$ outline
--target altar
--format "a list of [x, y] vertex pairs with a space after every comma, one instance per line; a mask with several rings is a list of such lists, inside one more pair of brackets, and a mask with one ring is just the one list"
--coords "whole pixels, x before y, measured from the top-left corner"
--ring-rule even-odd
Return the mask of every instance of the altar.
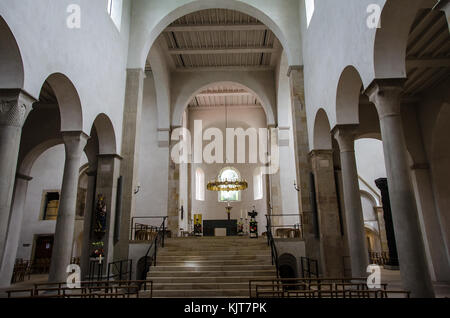
[[203, 223], [203, 236], [216, 236], [216, 230], [222, 229], [226, 229], [226, 236], [237, 236], [237, 220], [204, 220]]

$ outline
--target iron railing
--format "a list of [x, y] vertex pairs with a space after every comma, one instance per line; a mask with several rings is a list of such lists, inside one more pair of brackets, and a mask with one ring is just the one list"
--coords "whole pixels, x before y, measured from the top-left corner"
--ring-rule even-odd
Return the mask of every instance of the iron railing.
[[131, 259], [127, 259], [127, 260], [118, 261], [109, 263], [108, 265], [107, 274], [107, 280], [112, 280], [110, 279], [122, 281], [127, 279], [131, 281], [132, 279], [132, 269], [133, 263]]
[[[271, 221], [270, 220], [270, 225], [272, 233], [272, 235], [275, 234], [274, 237], [284, 237], [284, 236], [303, 239], [304, 235], [303, 234], [303, 222], [302, 217], [301, 215], [297, 213], [298, 214], [271, 214], [266, 216], [270, 218], [277, 217], [298, 217], [300, 222], [293, 224], [273, 225]], [[293, 233], [293, 235], [290, 234]]]
[[[151, 266], [156, 266], [156, 261], [157, 255], [158, 245], [164, 248], [164, 244], [166, 233], [166, 224], [167, 216], [163, 216], [163, 221], [159, 228], [144, 257], [144, 265], [141, 273], [138, 273], [141, 279], [145, 279], [149, 270]], [[148, 256], [152, 254], [152, 257]]]
[[267, 237], [268, 245], [271, 249], [272, 265], [275, 265], [276, 269], [277, 278], [279, 278], [279, 268], [278, 257], [278, 253], [274, 239], [272, 233], [272, 227], [271, 222], [270, 215], [266, 215], [267, 225]]
[[[163, 218], [163, 216], [147, 216], [143, 217], [132, 217], [131, 222], [130, 241], [153, 241], [160, 226], [159, 220]], [[166, 235], [168, 232], [166, 229]]]
[[302, 277], [305, 278], [319, 278], [319, 276], [318, 261], [316, 260], [305, 257], [301, 257], [301, 265]]

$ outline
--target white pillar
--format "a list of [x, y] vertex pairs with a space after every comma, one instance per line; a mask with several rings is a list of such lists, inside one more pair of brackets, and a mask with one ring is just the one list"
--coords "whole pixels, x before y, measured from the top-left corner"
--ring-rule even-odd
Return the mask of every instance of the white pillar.
[[87, 142], [88, 136], [82, 132], [77, 132], [63, 132], [63, 139], [65, 146], [65, 152], [66, 154], [59, 209], [56, 225], [55, 235], [49, 277], [49, 282], [65, 282], [67, 277], [66, 268], [70, 264], [74, 231], [76, 208], [76, 204], [78, 185], [80, 162], [82, 154]]
[[404, 79], [387, 79], [383, 80], [375, 80], [367, 90], [367, 94], [376, 107], [379, 115], [389, 189], [393, 221], [402, 279], [404, 288], [411, 292], [412, 297], [434, 297], [434, 292], [429, 274], [422, 235], [419, 222], [414, 192], [411, 184], [404, 133], [400, 113]]
[[364, 223], [360, 193], [355, 155], [354, 144], [356, 128], [353, 124], [336, 126], [334, 135], [339, 144], [340, 150], [341, 165], [343, 186], [343, 192], [344, 196], [347, 231], [352, 271], [352, 277], [367, 277], [368, 255], [364, 230]]
[[33, 178], [18, 174], [16, 177], [14, 196], [11, 212], [11, 216], [8, 229], [7, 238], [4, 255], [0, 270], [0, 288], [8, 287], [10, 284], [15, 263], [15, 261], [19, 244], [23, 219], [24, 207], [29, 181]]
[[20, 89], [2, 89], [0, 92], [0, 260], [2, 260], [6, 242], [8, 224], [9, 222], [14, 185], [22, 128], [27, 116], [31, 110], [31, 106], [35, 99]]

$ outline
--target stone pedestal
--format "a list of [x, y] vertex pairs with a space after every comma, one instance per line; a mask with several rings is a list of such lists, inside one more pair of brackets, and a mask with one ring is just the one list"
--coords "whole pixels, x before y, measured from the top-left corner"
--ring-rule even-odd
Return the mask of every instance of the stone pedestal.
[[343, 250], [343, 243], [340, 228], [338, 201], [335, 185], [333, 159], [332, 150], [315, 150], [311, 152], [311, 160], [315, 181], [315, 187], [320, 235], [321, 268], [324, 277], [344, 277]]
[[67, 278], [66, 267], [70, 264], [71, 258], [76, 212], [76, 204], [78, 185], [80, 162], [82, 154], [87, 142], [88, 136], [82, 132], [63, 132], [63, 139], [65, 146], [65, 155], [66, 153], [60, 201], [55, 233], [49, 277], [49, 282], [65, 282]]
[[385, 264], [385, 268], [390, 269], [398, 269], [399, 267], [397, 251], [394, 229], [392, 219], [391, 209], [390, 202], [387, 179], [385, 178], [380, 178], [375, 181], [376, 186], [380, 189], [382, 198], [384, 223], [387, 241], [389, 254], [389, 263]]
[[378, 111], [385, 158], [393, 220], [402, 279], [405, 290], [411, 291], [412, 297], [434, 297], [434, 292], [429, 274], [418, 216], [415, 198], [410, 180], [409, 168], [407, 162], [407, 153], [403, 128], [400, 113], [404, 79], [375, 80], [367, 90], [367, 94], [376, 107]]
[[11, 209], [18, 156], [22, 130], [23, 125], [30, 111], [31, 111], [32, 103], [36, 100], [21, 89], [0, 89], [0, 183], [0, 261], [2, 260], [6, 242]]
[[334, 135], [339, 144], [340, 152], [345, 210], [348, 241], [351, 261], [352, 277], [367, 277], [368, 255], [364, 230], [364, 223], [358, 178], [354, 147], [354, 143], [356, 127], [352, 125], [339, 125], [334, 130]]

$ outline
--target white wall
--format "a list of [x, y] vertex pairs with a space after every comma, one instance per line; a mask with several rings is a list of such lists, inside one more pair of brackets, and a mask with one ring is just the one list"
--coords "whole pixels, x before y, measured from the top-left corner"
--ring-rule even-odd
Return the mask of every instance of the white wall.
[[[65, 157], [64, 145], [58, 145], [47, 150], [36, 160], [31, 170], [30, 176], [33, 178], [29, 183], [24, 209], [24, 215], [22, 223], [21, 236], [18, 249], [17, 258], [30, 259], [32, 256], [33, 241], [35, 235], [41, 235], [54, 234], [55, 231], [56, 221], [49, 220], [45, 221], [40, 219], [41, 213], [43, 195], [43, 191], [48, 190], [53, 190], [60, 191], [62, 182]], [[75, 239], [78, 237], [83, 221], [77, 220], [75, 228]], [[80, 166], [87, 164], [87, 157], [83, 155]], [[23, 244], [29, 244], [29, 247], [24, 247]]]
[[[257, 221], [260, 223], [258, 227], [260, 234], [265, 231], [265, 216], [267, 209], [267, 198], [265, 190], [265, 183], [263, 187], [264, 194], [263, 199], [255, 201], [254, 198], [253, 174], [255, 169], [261, 165], [257, 164], [229, 164], [223, 163], [206, 164], [191, 164], [191, 189], [195, 189], [195, 171], [199, 167], [205, 172], [205, 186], [208, 181], [216, 179], [221, 169], [228, 166], [234, 167], [241, 173], [241, 177], [247, 180], [248, 184], [248, 189], [241, 192], [241, 201], [229, 203], [233, 208], [231, 212], [231, 219], [239, 219], [241, 216], [241, 208], [243, 212], [244, 219], [248, 211], [251, 211], [254, 204], [258, 213]], [[247, 107], [234, 107], [230, 106], [228, 109], [228, 128], [236, 128], [241, 127], [245, 130], [250, 127], [257, 128], [263, 128], [267, 126], [265, 114], [263, 108]], [[197, 201], [195, 195], [195, 191], [192, 191], [192, 215], [197, 214], [203, 214], [203, 220], [227, 219], [225, 209], [226, 203], [218, 202], [218, 193], [211, 191], [205, 191], [205, 201]], [[225, 109], [218, 107], [211, 110], [189, 110], [189, 125], [191, 133], [193, 135], [194, 120], [203, 120], [203, 130], [211, 127], [216, 127], [222, 130], [224, 138], [224, 147], [225, 149]], [[246, 162], [248, 162], [248, 137], [247, 139], [246, 158]], [[211, 142], [204, 141], [204, 147]], [[224, 157], [226, 153], [224, 149]]]
[[147, 77], [144, 83], [144, 93], [142, 114], [141, 121], [140, 144], [140, 153], [138, 167], [137, 180], [141, 186], [141, 190], [136, 196], [136, 212], [135, 216], [167, 216], [168, 185], [169, 151], [169, 147], [159, 147], [157, 130], [158, 126], [158, 118], [155, 88], [153, 77], [151, 73], [147, 73]]
[[[360, 181], [360, 188], [374, 195], [375, 193], [381, 195], [380, 191], [375, 184], [375, 180], [379, 178], [386, 178], [386, 171], [384, 157], [383, 145], [380, 140], [363, 138], [355, 141], [355, 152], [358, 174], [361, 177], [370, 185], [370, 188]], [[380, 206], [381, 202], [379, 202]]]
[[[117, 138], [118, 152], [120, 154], [122, 122], [125, 87], [130, 17], [130, 0], [125, 0], [120, 33], [106, 11], [107, 0], [60, 0], [56, 1], [52, 0], [2, 0], [0, 4], [0, 14], [4, 18], [15, 37], [22, 55], [25, 75], [24, 89], [38, 99], [42, 85], [48, 76], [57, 72], [62, 73], [70, 79], [78, 92], [83, 110], [83, 131], [89, 134], [94, 120], [99, 113], [105, 113], [111, 118]], [[70, 4], [80, 5], [81, 29], [68, 29], [66, 22], [68, 16], [67, 9]]]

